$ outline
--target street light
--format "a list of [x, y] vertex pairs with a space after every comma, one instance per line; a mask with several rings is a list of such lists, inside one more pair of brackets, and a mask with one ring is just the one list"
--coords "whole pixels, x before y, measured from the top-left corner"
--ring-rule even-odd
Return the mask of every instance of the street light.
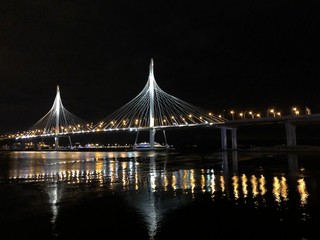
[[293, 115], [299, 115], [299, 111], [297, 107], [293, 106], [291, 109]]
[[267, 117], [269, 117], [269, 112], [273, 114], [273, 117], [275, 117], [275, 113], [274, 109], [268, 109], [267, 112]]
[[306, 114], [309, 115], [311, 114], [311, 109], [306, 106], [305, 111], [306, 109]]
[[230, 113], [232, 116], [232, 120], [234, 120], [234, 116], [235, 112], [232, 110], [231, 109]]

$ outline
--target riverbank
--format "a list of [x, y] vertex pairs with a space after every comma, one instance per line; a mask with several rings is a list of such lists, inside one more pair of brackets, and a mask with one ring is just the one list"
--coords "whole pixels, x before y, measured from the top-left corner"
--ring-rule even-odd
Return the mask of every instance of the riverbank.
[[320, 152], [320, 146], [299, 145], [292, 146], [282, 145], [276, 145], [274, 146], [268, 147], [262, 146], [258, 147], [254, 147], [247, 149], [239, 150], [242, 151], [266, 151], [284, 152]]

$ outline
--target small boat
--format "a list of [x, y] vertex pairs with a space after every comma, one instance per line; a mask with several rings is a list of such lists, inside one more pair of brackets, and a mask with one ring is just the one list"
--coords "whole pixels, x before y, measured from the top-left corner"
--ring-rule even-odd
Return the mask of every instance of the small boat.
[[159, 143], [155, 142], [154, 143], [154, 149], [150, 149], [150, 143], [148, 142], [140, 142], [142, 143], [135, 144], [133, 145], [133, 149], [136, 150], [164, 150], [172, 148], [168, 145], [163, 145]]
[[137, 143], [139, 132], [138, 130], [137, 133], [136, 137], [135, 142], [132, 148], [134, 150], [152, 150], [150, 151], [159, 150], [170, 150], [174, 149], [173, 147], [167, 144], [166, 135], [165, 136], [165, 132], [163, 129], [164, 141], [165, 139], [165, 144], [163, 144], [163, 145], [159, 143], [154, 141], [154, 147], [152, 148], [150, 148], [150, 143], [148, 142], [143, 142]]

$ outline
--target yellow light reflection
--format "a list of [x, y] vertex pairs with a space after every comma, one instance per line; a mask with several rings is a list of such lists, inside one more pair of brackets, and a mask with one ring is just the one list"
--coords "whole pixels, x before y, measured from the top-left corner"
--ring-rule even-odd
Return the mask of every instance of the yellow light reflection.
[[116, 171], [117, 169], [116, 170], [116, 165], [114, 161], [110, 161], [109, 167], [110, 171], [110, 187], [112, 190], [117, 179]]
[[251, 177], [252, 191], [253, 197], [255, 197], [259, 194], [258, 189], [258, 184], [257, 177], [253, 175]]
[[274, 177], [273, 180], [273, 194], [276, 202], [280, 203], [281, 201], [280, 195], [280, 191], [281, 187], [280, 182], [278, 178], [279, 177]]
[[202, 192], [205, 192], [205, 177], [202, 173], [201, 178], [201, 182], [200, 185], [201, 183], [201, 188]]
[[238, 176], [233, 176], [232, 179], [233, 183], [232, 184], [233, 186], [234, 196], [236, 200], [239, 198], [239, 190], [238, 192], [239, 184], [239, 180]]
[[222, 193], [226, 192], [225, 191], [225, 183], [224, 176], [220, 176], [220, 185]]
[[174, 176], [176, 175], [172, 175], [172, 187], [175, 191], [177, 187], [176, 188], [177, 181], [176, 177]]
[[195, 173], [193, 169], [191, 169], [190, 172], [190, 178], [191, 192], [194, 193], [195, 185], [196, 187], [195, 180]]
[[135, 190], [138, 190], [139, 189], [138, 180], [138, 174], [136, 170], [134, 175], [135, 183]]
[[124, 188], [128, 185], [127, 172], [127, 162], [123, 162], [121, 163], [122, 173], [122, 187]]
[[248, 189], [247, 180], [248, 182], [246, 175], [244, 174], [242, 174], [241, 179], [242, 185], [242, 189], [244, 196], [244, 198], [246, 198], [248, 194], [248, 190], [247, 187]]
[[168, 189], [169, 182], [167, 176], [164, 176], [163, 181], [164, 191], [167, 191]]
[[183, 173], [183, 182], [182, 180], [183, 185], [183, 189], [189, 189], [190, 187], [190, 181], [189, 172], [188, 170], [184, 170]]
[[297, 180], [298, 184], [297, 189], [298, 187], [298, 191], [300, 195], [300, 202], [301, 206], [303, 206], [307, 204], [307, 201], [309, 194], [306, 187], [306, 183], [304, 179], [303, 180], [302, 178]]
[[259, 186], [260, 190], [262, 196], [266, 194], [267, 190], [266, 185], [266, 180], [264, 176], [262, 174], [259, 180], [260, 186], [260, 188]]
[[284, 201], [288, 201], [288, 186], [286, 180], [285, 176], [284, 178], [283, 176], [281, 179], [281, 197], [282, 197]]

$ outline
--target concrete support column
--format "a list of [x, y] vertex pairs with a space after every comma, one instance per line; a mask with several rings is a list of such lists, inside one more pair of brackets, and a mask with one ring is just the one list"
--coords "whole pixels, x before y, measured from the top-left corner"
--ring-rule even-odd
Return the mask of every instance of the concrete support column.
[[59, 146], [59, 140], [57, 136], [53, 139], [55, 139], [55, 150], [58, 150]]
[[296, 126], [291, 123], [286, 121], [285, 123], [286, 133], [287, 142], [287, 146], [295, 146], [297, 144], [296, 139]]
[[231, 130], [231, 134], [232, 148], [233, 150], [237, 150], [237, 128], [232, 128]]
[[226, 127], [222, 127], [221, 130], [221, 149], [223, 150], [227, 150], [227, 131]]
[[156, 129], [152, 129], [151, 131], [150, 129], [149, 138], [150, 149], [154, 149], [155, 147], [154, 148], [155, 142], [155, 137]]

